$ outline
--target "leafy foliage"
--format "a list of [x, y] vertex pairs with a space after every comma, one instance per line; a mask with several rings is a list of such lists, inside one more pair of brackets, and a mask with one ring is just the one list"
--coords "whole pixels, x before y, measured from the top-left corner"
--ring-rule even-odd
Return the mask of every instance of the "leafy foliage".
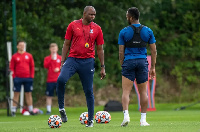
[[[185, 92], [184, 88], [191, 86], [199, 85], [200, 65], [200, 54], [199, 50], [200, 44], [200, 7], [199, 9], [200, 0], [191, 1], [185, 0], [148, 0], [138, 0], [134, 1], [128, 0], [124, 2], [117, 0], [112, 0], [108, 1], [104, 0], [99, 1], [95, 0], [92, 1], [88, 0], [71, 0], [67, 1], [63, 0], [50, 1], [44, 0], [36, 0], [16, 1], [17, 17], [17, 40], [25, 40], [27, 43], [27, 51], [32, 53], [35, 61], [36, 71], [34, 82], [34, 101], [36, 97], [44, 93], [46, 81], [46, 71], [43, 67], [43, 58], [49, 54], [49, 44], [52, 42], [56, 42], [59, 47], [59, 54], [61, 54], [61, 50], [64, 39], [64, 34], [69, 23], [74, 20], [82, 17], [83, 8], [87, 5], [92, 5], [95, 7], [97, 14], [95, 20], [95, 22], [101, 26], [104, 34], [105, 44], [104, 43], [105, 57], [105, 61], [107, 77], [102, 83], [99, 78], [100, 64], [98, 59], [95, 60], [96, 64], [96, 71], [94, 81], [94, 87], [98, 89], [111, 83], [118, 87], [121, 87], [121, 68], [118, 59], [118, 35], [121, 29], [128, 26], [125, 15], [128, 8], [132, 6], [138, 7], [141, 13], [140, 22], [153, 30], [157, 41], [158, 58], [157, 59], [157, 73], [165, 77], [170, 77], [172, 81], [176, 80], [176, 84], [174, 89], [182, 94], [183, 97], [190, 93]], [[0, 17], [0, 32], [4, 33], [4, 35], [0, 36], [1, 47], [0, 58], [0, 69], [1, 73], [0, 88], [0, 100], [4, 99], [5, 95], [6, 79], [5, 75], [6, 59], [6, 41], [12, 41], [12, 15], [11, 2], [5, 1], [0, 3], [0, 13], [2, 14]], [[82, 89], [78, 76], [75, 75], [66, 85], [67, 91], [72, 91], [69, 93], [74, 94], [79, 93]], [[193, 87], [195, 91], [198, 87]]]

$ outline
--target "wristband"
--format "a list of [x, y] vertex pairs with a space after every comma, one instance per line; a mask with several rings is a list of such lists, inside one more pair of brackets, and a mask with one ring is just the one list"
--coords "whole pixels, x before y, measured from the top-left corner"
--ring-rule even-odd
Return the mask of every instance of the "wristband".
[[105, 68], [105, 65], [101, 65], [101, 68]]

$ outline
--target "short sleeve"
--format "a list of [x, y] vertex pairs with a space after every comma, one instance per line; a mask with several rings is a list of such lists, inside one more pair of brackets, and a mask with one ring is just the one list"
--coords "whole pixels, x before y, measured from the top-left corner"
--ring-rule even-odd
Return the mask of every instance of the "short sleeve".
[[104, 44], [103, 33], [101, 29], [101, 27], [99, 27], [99, 31], [96, 39], [96, 43], [97, 45], [101, 45]]
[[73, 33], [72, 26], [73, 26], [72, 23], [70, 23], [67, 28], [65, 36], [65, 39], [71, 40], [72, 38], [72, 31]]
[[124, 37], [123, 32], [123, 30], [121, 30], [119, 34], [118, 40], [118, 44], [121, 45], [125, 45], [124, 39], [123, 35]]
[[156, 42], [153, 32], [150, 28], [149, 30], [150, 37], [149, 40], [149, 44], [152, 44]]

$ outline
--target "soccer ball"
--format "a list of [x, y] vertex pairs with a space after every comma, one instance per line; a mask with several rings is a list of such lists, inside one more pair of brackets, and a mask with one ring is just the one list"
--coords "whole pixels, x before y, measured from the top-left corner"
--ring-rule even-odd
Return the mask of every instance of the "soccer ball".
[[79, 120], [81, 124], [87, 124], [88, 120], [88, 112], [83, 112], [80, 116]]
[[[103, 111], [98, 111], [95, 115], [95, 119], [96, 123], [100, 122], [99, 116], [100, 116], [102, 112], [105, 112]], [[99, 120], [99, 121], [98, 122], [98, 120]]]
[[62, 119], [57, 115], [51, 115], [48, 120], [48, 124], [50, 128], [60, 128], [62, 124]]
[[110, 122], [111, 120], [111, 115], [106, 111], [100, 111], [96, 113], [95, 117], [96, 123], [105, 123], [105, 124]]

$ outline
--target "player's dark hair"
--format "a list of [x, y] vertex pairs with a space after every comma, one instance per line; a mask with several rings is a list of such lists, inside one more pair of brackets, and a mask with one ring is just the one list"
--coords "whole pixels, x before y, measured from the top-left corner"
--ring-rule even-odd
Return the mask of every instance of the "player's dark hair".
[[132, 7], [128, 9], [128, 14], [136, 20], [138, 20], [140, 15], [140, 13], [138, 9], [139, 8], [133, 7]]
[[17, 41], [17, 45], [21, 42], [27, 43], [26, 42], [22, 40], [18, 40], [20, 41]]
[[92, 6], [87, 6], [84, 8], [84, 12], [87, 12], [91, 7], [94, 11], [96, 9]]

